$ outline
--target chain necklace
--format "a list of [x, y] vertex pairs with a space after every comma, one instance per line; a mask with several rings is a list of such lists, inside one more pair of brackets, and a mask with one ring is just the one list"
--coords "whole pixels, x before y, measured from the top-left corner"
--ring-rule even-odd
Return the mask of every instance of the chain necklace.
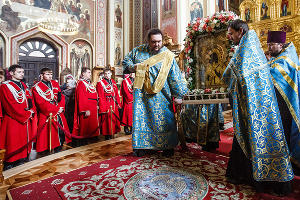
[[26, 99], [26, 95], [24, 91], [20, 88], [20, 89], [18, 92], [15, 87], [14, 87], [10, 84], [8, 84], [12, 81], [7, 81], [9, 82], [4, 82], [4, 85], [5, 83], [12, 94], [14, 98], [17, 102], [17, 103], [22, 104]]
[[111, 93], [115, 90], [113, 90], [113, 85], [109, 84], [109, 82], [106, 86], [103, 82], [103, 80], [100, 81], [100, 82], [102, 86], [103, 87], [105, 92], [107, 93]]
[[87, 90], [91, 93], [96, 93], [96, 89], [93, 85], [86, 82], [86, 80], [82, 79], [81, 79], [84, 84], [86, 88], [86, 90]]
[[125, 80], [129, 91], [131, 94], [133, 91], [133, 83], [130, 84], [128, 81], [127, 77]]
[[[39, 95], [44, 99], [49, 102], [53, 101], [54, 99], [54, 95], [53, 90], [49, 88], [49, 89], [44, 92], [38, 85], [37, 83], [35, 86], [35, 87]], [[50, 95], [50, 98], [46, 97]], [[51, 85], [52, 85], [52, 84], [50, 81]], [[52, 87], [53, 89], [53, 86]]]

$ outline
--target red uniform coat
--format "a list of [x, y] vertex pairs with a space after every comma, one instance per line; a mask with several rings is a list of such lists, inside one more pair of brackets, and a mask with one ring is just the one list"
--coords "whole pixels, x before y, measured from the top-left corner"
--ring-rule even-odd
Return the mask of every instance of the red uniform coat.
[[[25, 96], [23, 96], [23, 90], [16, 84], [12, 81], [5, 81], [0, 87], [0, 98], [3, 110], [3, 118], [2, 123], [0, 129], [0, 149], [6, 149], [6, 157], [8, 154], [13, 155], [5, 158], [5, 162], [13, 162], [20, 159], [27, 157], [31, 151], [31, 144], [28, 143], [33, 138], [32, 129], [33, 124], [32, 119], [32, 112], [28, 110], [28, 99], [33, 99], [26, 85], [23, 82], [22, 84], [25, 90]], [[34, 106], [31, 110], [35, 112]], [[13, 90], [15, 94], [15, 97], [12, 92]]]
[[[73, 134], [80, 136], [87, 137], [87, 138], [96, 136], [100, 135], [100, 131], [98, 121], [99, 123], [98, 116], [98, 95], [95, 87], [91, 85], [88, 81], [84, 80], [79, 80], [75, 91], [75, 106], [74, 121], [74, 125]], [[89, 111], [88, 110], [90, 111], [90, 115], [89, 117], [85, 117], [85, 111]]]
[[[47, 85], [40, 81], [34, 86], [32, 90], [34, 99], [36, 104], [38, 116], [38, 131], [39, 135], [36, 140], [36, 151], [41, 152], [50, 149], [50, 122], [46, 122], [51, 112], [53, 115], [51, 129], [51, 150], [59, 146], [63, 145], [59, 138], [58, 127], [57, 122], [58, 124], [58, 116], [60, 116], [62, 123], [63, 128], [69, 132], [68, 126], [63, 112], [57, 115], [60, 107], [65, 108], [65, 99], [63, 95], [61, 95], [61, 100], [62, 101], [58, 102], [58, 93], [61, 92], [59, 85], [57, 81], [51, 80], [52, 90]], [[66, 143], [70, 142], [69, 137], [65, 134]], [[51, 91], [53, 92], [53, 96], [51, 96]]]
[[0, 101], [0, 127], [1, 129], [1, 125], [2, 119], [3, 117], [2, 112], [1, 99]]
[[122, 83], [120, 93], [123, 98], [122, 105], [123, 110], [122, 121], [123, 125], [126, 124], [131, 127], [133, 122], [133, 84], [130, 78], [128, 77], [122, 81]]
[[[101, 134], [104, 135], [111, 135], [116, 133], [120, 131], [120, 122], [116, 117], [116, 115], [119, 119], [119, 113], [118, 108], [120, 108], [120, 101], [118, 93], [118, 89], [116, 84], [114, 80], [111, 79], [112, 83], [112, 85], [109, 84], [106, 79], [103, 79], [98, 82], [96, 87], [99, 98], [99, 105], [100, 121], [99, 123], [101, 127]], [[110, 110], [110, 106], [112, 106], [113, 113], [112, 114]], [[111, 129], [111, 122], [113, 127], [111, 131]]]

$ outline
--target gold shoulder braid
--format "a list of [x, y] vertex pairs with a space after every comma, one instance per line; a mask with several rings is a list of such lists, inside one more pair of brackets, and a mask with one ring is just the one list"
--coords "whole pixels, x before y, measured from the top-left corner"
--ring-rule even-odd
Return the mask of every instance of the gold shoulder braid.
[[[172, 64], [173, 59], [175, 56], [171, 51], [167, 50], [166, 51], [151, 57], [143, 62], [143, 63], [138, 64], [136, 70], [136, 76], [134, 84], [134, 88], [138, 89], [142, 89], [144, 85], [144, 87], [145, 91], [149, 94], [155, 94], [161, 91], [167, 78], [168, 74]], [[162, 66], [161, 67], [158, 75], [152, 87], [152, 84], [151, 86], [149, 71], [149, 67], [155, 65], [160, 62], [162, 62]]]

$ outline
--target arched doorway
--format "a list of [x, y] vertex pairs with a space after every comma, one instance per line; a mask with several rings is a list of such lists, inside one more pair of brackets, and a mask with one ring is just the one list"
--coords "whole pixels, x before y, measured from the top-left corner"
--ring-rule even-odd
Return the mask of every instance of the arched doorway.
[[58, 60], [57, 51], [51, 44], [44, 40], [39, 38], [34, 38], [36, 39], [31, 39], [24, 42], [19, 46], [19, 65], [23, 66], [23, 67], [25, 71], [25, 75], [24, 77], [29, 86], [29, 87], [33, 86], [34, 82], [39, 79], [39, 74], [41, 69], [45, 67], [47, 67], [53, 70], [53, 79], [57, 79], [58, 80], [59, 75]]

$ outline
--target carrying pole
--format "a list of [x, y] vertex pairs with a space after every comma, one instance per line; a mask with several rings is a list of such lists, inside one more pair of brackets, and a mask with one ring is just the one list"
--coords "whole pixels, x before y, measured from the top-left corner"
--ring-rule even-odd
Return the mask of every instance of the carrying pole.
[[111, 113], [110, 118], [111, 132], [112, 137], [114, 140], [113, 128], [113, 124], [112, 120], [113, 116], [112, 117], [113, 114], [112, 105], [110, 105], [110, 111]]
[[49, 150], [51, 155], [52, 147], [52, 133], [51, 135], [52, 129], [52, 121], [53, 115], [51, 112], [49, 115]]

